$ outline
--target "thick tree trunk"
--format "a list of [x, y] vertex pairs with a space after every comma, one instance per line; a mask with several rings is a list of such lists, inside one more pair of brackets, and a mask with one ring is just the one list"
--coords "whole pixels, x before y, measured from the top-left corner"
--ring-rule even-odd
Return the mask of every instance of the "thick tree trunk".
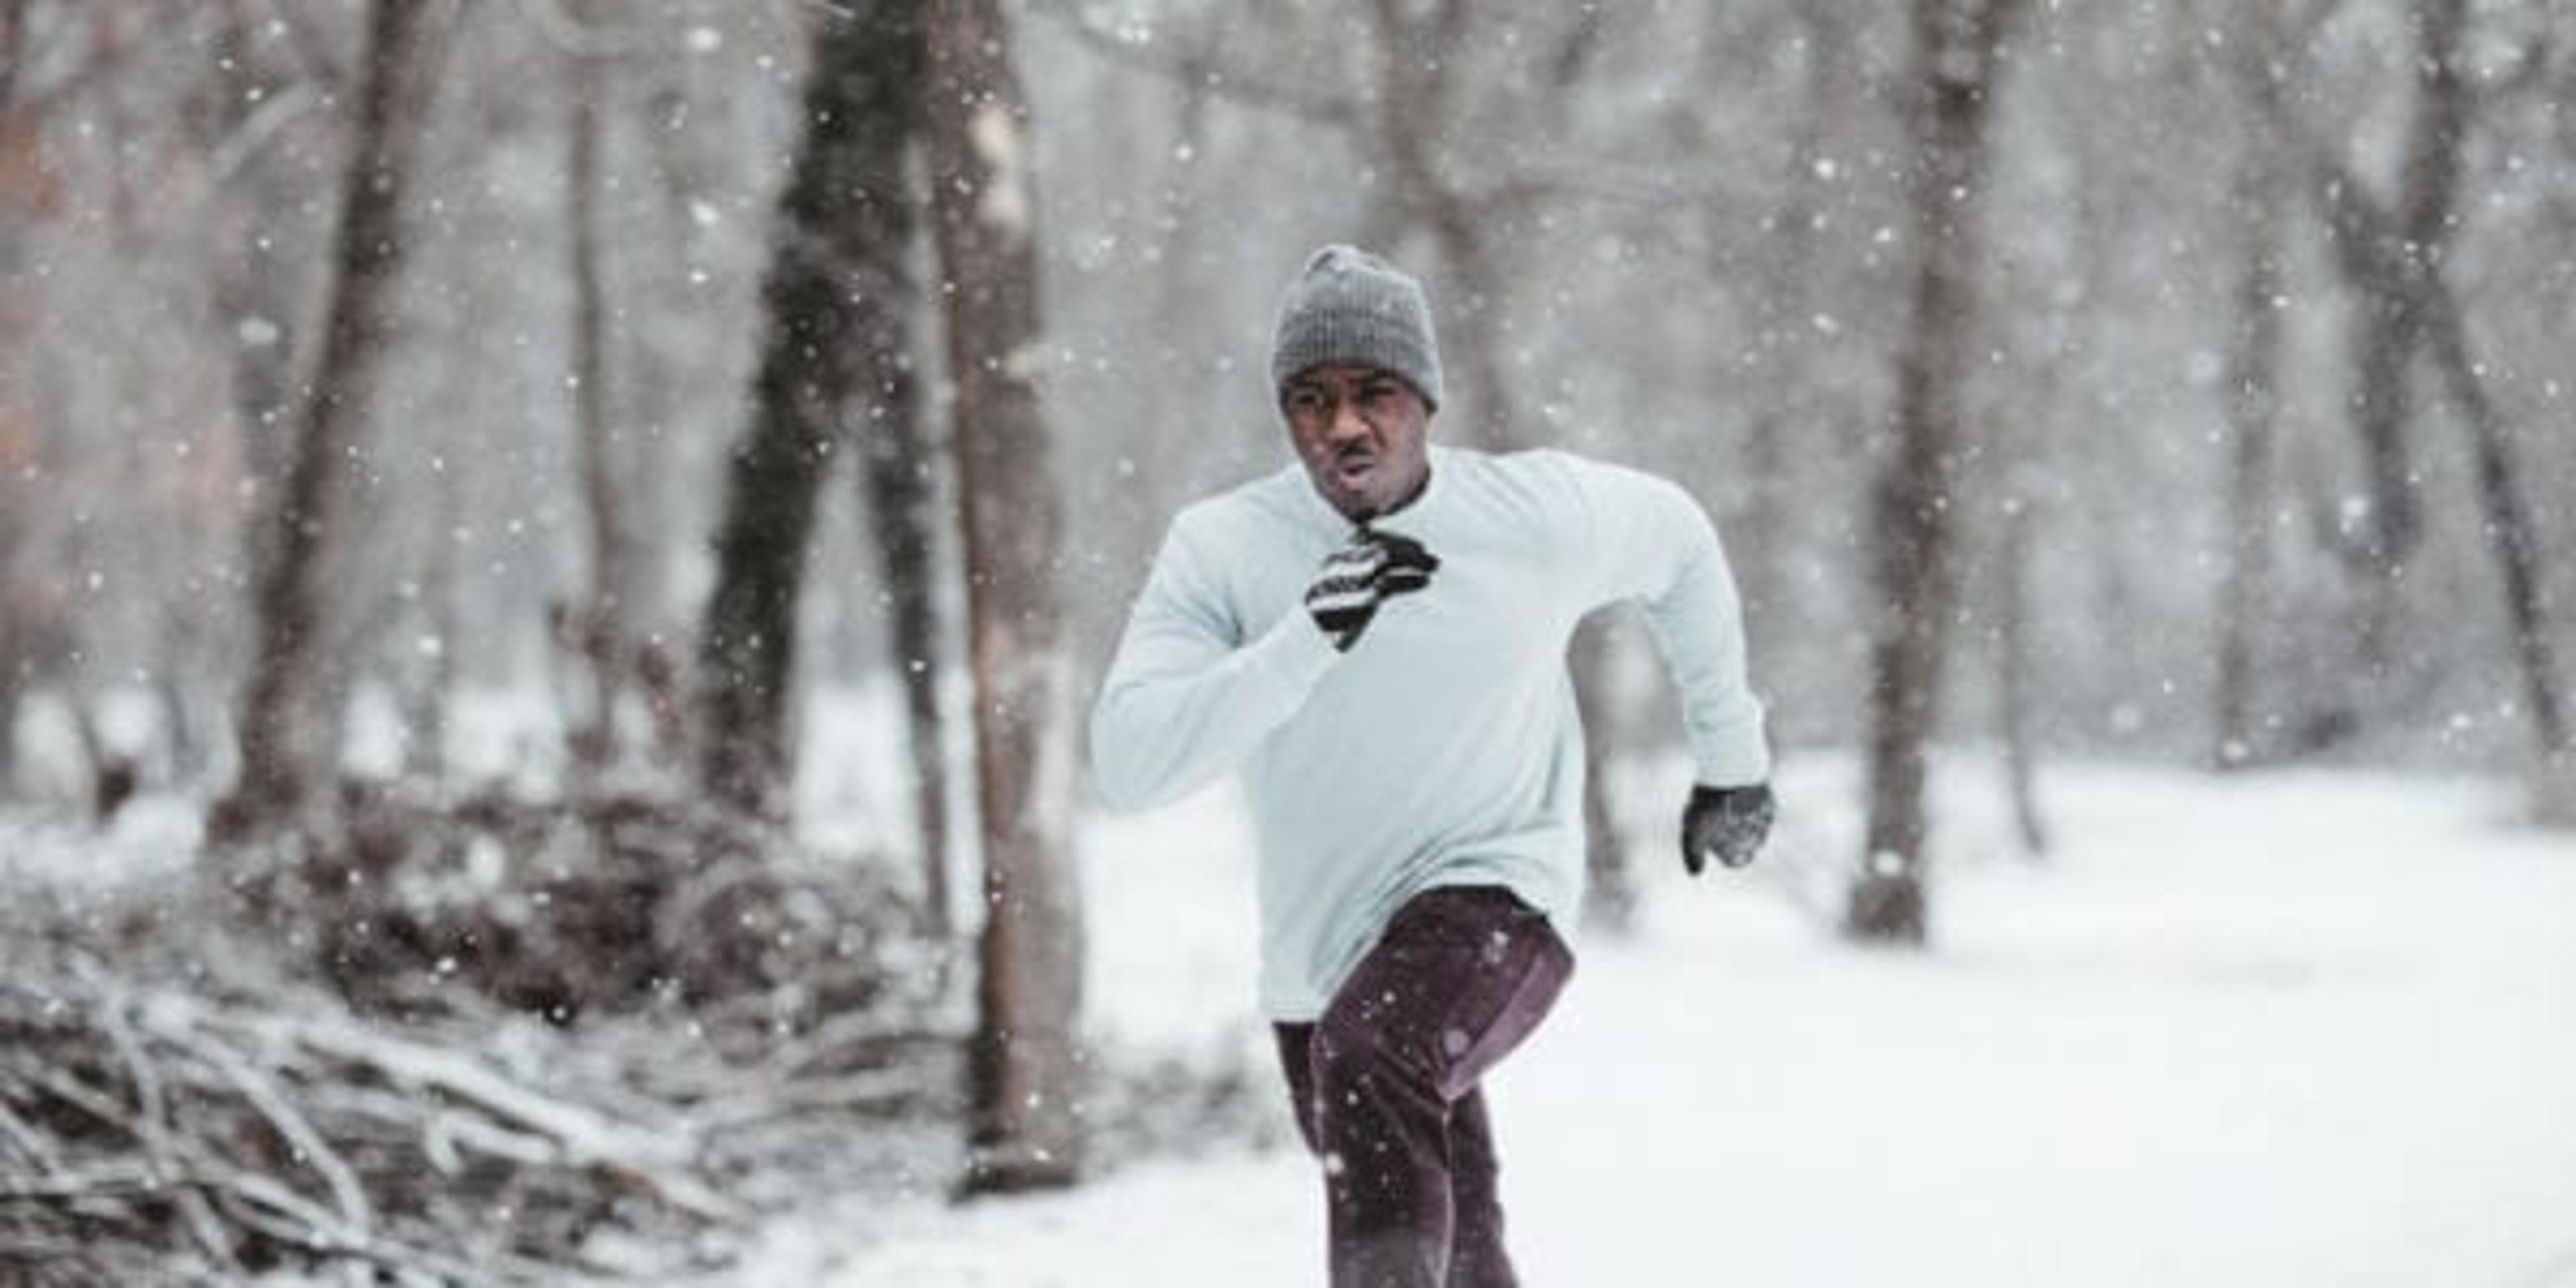
[[1041, 359], [1029, 125], [1007, 21], [997, 0], [939, 0], [929, 7], [931, 191], [945, 305], [947, 368], [955, 389], [953, 436], [963, 510], [986, 914], [979, 954], [978, 1024], [970, 1055], [971, 1161], [967, 1192], [1006, 1191], [1071, 1182], [1082, 1164], [1080, 1012], [1082, 942], [1069, 832], [1074, 749], [1068, 659], [1054, 578], [1063, 524], [1033, 373]]
[[853, 243], [844, 268], [855, 295], [882, 302], [864, 316], [857, 347], [867, 360], [853, 414], [859, 446], [862, 489], [886, 599], [889, 645], [905, 696], [916, 830], [928, 927], [943, 938], [952, 931], [954, 899], [950, 877], [949, 775], [940, 695], [946, 670], [937, 588], [939, 454], [926, 425], [911, 324], [925, 298], [911, 261], [917, 233], [904, 150], [924, 135], [926, 55], [918, 5], [882, 4], [874, 21], [882, 28], [864, 64], [871, 76], [842, 75], [827, 109], [878, 122], [879, 146], [846, 157], [845, 184], [883, 198], [870, 204], [871, 229], [864, 245]]
[[352, 159], [343, 193], [333, 279], [322, 344], [310, 393], [300, 406], [286, 470], [262, 517], [252, 609], [257, 646], [240, 702], [240, 776], [214, 819], [218, 836], [239, 840], [278, 829], [304, 811], [315, 780], [337, 772], [337, 711], [315, 709], [343, 689], [345, 666], [327, 647], [333, 637], [327, 571], [340, 531], [342, 477], [367, 417], [389, 325], [390, 299], [402, 258], [401, 204], [422, 101], [412, 87], [421, 66], [429, 5], [380, 0], [371, 8]]
[[904, 317], [918, 302], [903, 277], [883, 271], [908, 253], [916, 232], [903, 165], [918, 131], [921, 57], [913, 5], [872, 0], [817, 14], [815, 55], [805, 98], [806, 131], [782, 205], [777, 247], [765, 289], [765, 337], [752, 421], [736, 450], [716, 549], [718, 570], [699, 639], [698, 774], [705, 791], [736, 808], [767, 816], [783, 815], [789, 786], [788, 719], [799, 598], [822, 480], [834, 448], [848, 442], [847, 426], [907, 375]]
[[1909, 114], [1911, 161], [1908, 189], [1916, 264], [1909, 318], [1898, 366], [1893, 450], [1881, 467], [1872, 498], [1870, 576], [1880, 612], [1873, 639], [1869, 695], [1868, 804], [1863, 868], [1850, 893], [1844, 929], [1856, 939], [1918, 944], [1926, 938], [1928, 919], [1922, 874], [1928, 829], [1925, 796], [1929, 749], [1939, 710], [1946, 636], [1961, 581], [1954, 549], [1961, 455], [1967, 444], [1964, 397], [1976, 319], [1975, 289], [1988, 154], [1987, 116], [2013, 0], [1917, 0], [1914, 10], [1914, 108]]

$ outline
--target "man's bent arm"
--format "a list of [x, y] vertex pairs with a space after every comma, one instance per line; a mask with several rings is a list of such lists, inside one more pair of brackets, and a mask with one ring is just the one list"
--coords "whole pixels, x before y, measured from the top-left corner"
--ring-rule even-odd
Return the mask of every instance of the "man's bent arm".
[[1580, 473], [1595, 525], [1597, 565], [1607, 577], [1604, 601], [1641, 597], [1659, 650], [1677, 688], [1699, 783], [1721, 787], [1764, 782], [1771, 769], [1762, 705], [1749, 686], [1741, 603], [1716, 531], [1699, 503], [1673, 482], [1618, 467], [1594, 465]]
[[1258, 639], [1239, 644], [1239, 631], [1203, 573], [1194, 550], [1176, 523], [1128, 622], [1093, 714], [1091, 737], [1096, 782], [1103, 797], [1114, 809], [1143, 809], [1184, 796], [1242, 763], [1275, 728], [1293, 716], [1340, 654], [1304, 612], [1290, 611]]

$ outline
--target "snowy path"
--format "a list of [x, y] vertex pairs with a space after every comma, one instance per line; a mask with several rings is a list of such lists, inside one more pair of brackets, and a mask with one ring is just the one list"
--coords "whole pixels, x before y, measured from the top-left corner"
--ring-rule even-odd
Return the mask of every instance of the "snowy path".
[[[2076, 770], [2052, 784], [2064, 852], [2047, 867], [1960, 861], [1936, 892], [1937, 950], [1917, 957], [1838, 948], [1789, 897], [1796, 862], [1729, 883], [1651, 882], [1647, 932], [1633, 946], [1593, 943], [1553, 1020], [1493, 1083], [1516, 1250], [1532, 1285], [1694, 1284], [2266, 1288], [2572, 1288], [2576, 1274], [2576, 840], [2503, 827], [2492, 788], [2383, 777], [2298, 776], [2219, 781], [2133, 770]], [[913, 1288], [1320, 1284], [1317, 1186], [1303, 1157], [1275, 1152], [1135, 1167], [1070, 1194], [954, 1208], [928, 1200], [811, 1222], [783, 1236], [745, 1281]], [[1238, 827], [1218, 797], [1094, 831], [1089, 854], [1097, 1021], [1129, 1040], [1203, 1046], [1214, 1033], [1260, 1039], [1246, 1011], [1249, 913]], [[1775, 859], [1843, 850], [1831, 811], [1852, 797], [1838, 770], [1804, 767], [1783, 792], [1810, 820]], [[1996, 831], [1961, 800], [1960, 849]]]

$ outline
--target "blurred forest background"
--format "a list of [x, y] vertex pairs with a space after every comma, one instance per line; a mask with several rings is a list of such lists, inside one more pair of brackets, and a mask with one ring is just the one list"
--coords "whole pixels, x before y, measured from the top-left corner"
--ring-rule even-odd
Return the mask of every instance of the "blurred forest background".
[[[1107, 1115], [1079, 1098], [1081, 910], [1063, 856], [1086, 803], [1075, 747], [1091, 686], [1172, 511], [1288, 459], [1262, 373], [1276, 292], [1318, 242], [1371, 244], [1426, 279], [1454, 383], [1434, 437], [1474, 447], [1562, 446], [1673, 475], [1715, 514], [1746, 596], [1756, 674], [1784, 748], [1860, 748], [1868, 768], [1845, 930], [1864, 939], [1924, 940], [1930, 746], [1991, 743], [2015, 768], [2027, 844], [2045, 848], [2048, 758], [2360, 763], [2512, 778], [2542, 821], [2576, 818], [2576, 748], [2565, 703], [2576, 631], [2576, 10], [2547, 0], [2222, 0], [1222, 5], [1183, 0], [0, 0], [0, 784], [10, 845], [109, 831], [147, 802], [178, 810], [207, 927], [172, 932], [173, 907], [12, 891], [0, 1164], [24, 1177], [0, 1249], [177, 1248], [220, 1267], [355, 1255], [431, 1277], [458, 1263], [540, 1269], [640, 1203], [714, 1225], [739, 1215], [711, 1176], [775, 1154], [818, 1118], [890, 1120], [926, 1102], [967, 1121], [969, 1190], [1069, 1182]], [[1576, 656], [1602, 787], [1672, 743], [1644, 636], [1613, 618]], [[548, 1196], [556, 1221], [474, 1247], [466, 1219], [385, 1192], [423, 1183], [388, 1084], [470, 1118], [457, 1192]], [[676, 1021], [731, 1035], [703, 1060], [649, 1070], [599, 1033]], [[270, 1180], [234, 1136], [177, 1125], [163, 1097], [195, 1097], [320, 1167]], [[1625, 861], [1606, 804], [1593, 861], [1614, 924]], [[135, 1187], [182, 1162], [231, 1179], [170, 1199]], [[542, 1057], [451, 1063], [490, 1044], [497, 1013]], [[883, 732], [864, 759], [818, 754], [853, 719]], [[702, 1113], [699, 1134], [619, 1126], [676, 1105]], [[771, 1132], [712, 1162], [723, 1123]]]

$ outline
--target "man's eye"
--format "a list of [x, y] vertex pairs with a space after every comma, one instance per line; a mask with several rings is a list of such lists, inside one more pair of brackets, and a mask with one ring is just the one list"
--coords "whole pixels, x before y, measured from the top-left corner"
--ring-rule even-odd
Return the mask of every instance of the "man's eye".
[[1375, 382], [1363, 387], [1360, 395], [1368, 402], [1374, 404], [1386, 402], [1396, 394], [1398, 387], [1393, 381]]

